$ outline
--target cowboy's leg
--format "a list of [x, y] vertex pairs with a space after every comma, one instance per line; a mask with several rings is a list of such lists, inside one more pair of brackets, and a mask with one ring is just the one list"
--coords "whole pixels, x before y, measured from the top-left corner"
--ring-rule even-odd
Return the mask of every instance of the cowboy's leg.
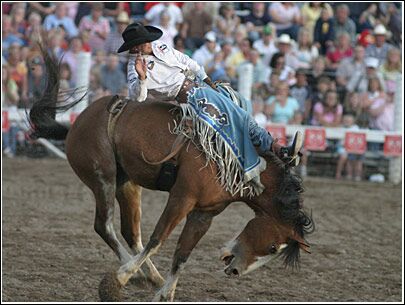
[[199, 241], [205, 234], [211, 225], [214, 214], [205, 212], [202, 212], [194, 210], [187, 216], [187, 220], [177, 244], [177, 245], [173, 259], [171, 270], [163, 287], [158, 291], [153, 300], [154, 302], [159, 301], [173, 301], [176, 287], [180, 271], [183, 269], [186, 262], [193, 249]]
[[196, 203], [195, 199], [184, 195], [180, 192], [179, 194], [171, 193], [165, 209], [162, 214], [148, 243], [141, 253], [137, 255], [130, 261], [120, 267], [117, 273], [117, 279], [122, 287], [126, 284], [129, 279], [136, 273], [144, 262], [151, 256], [156, 253], [161, 245], [167, 238], [180, 221], [192, 210]]

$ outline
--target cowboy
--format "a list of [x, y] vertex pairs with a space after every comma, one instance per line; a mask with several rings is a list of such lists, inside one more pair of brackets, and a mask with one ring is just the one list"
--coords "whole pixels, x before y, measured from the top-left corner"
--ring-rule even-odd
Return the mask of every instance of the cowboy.
[[[200, 83], [200, 87], [208, 97], [215, 93], [215, 99], [227, 104], [233, 105], [233, 111], [238, 112], [239, 116], [248, 120], [250, 138], [254, 146], [263, 154], [270, 151], [286, 162], [293, 161], [297, 165], [299, 160], [297, 156], [302, 145], [302, 134], [297, 132], [291, 146], [285, 147], [278, 144], [266, 130], [258, 126], [252, 117], [244, 110], [232, 102], [228, 96], [219, 92], [217, 87], [206, 74], [203, 68], [186, 55], [157, 40], [162, 36], [162, 30], [152, 26], [145, 26], [140, 23], [133, 23], [128, 26], [123, 33], [124, 44], [118, 49], [118, 53], [129, 50], [128, 77], [129, 96], [139, 102], [143, 102], [148, 98], [170, 101], [175, 100], [180, 103], [187, 103], [187, 98], [193, 98], [186, 93], [197, 86], [197, 82], [189, 79], [190, 71]], [[204, 85], [202, 81], [209, 86]]]

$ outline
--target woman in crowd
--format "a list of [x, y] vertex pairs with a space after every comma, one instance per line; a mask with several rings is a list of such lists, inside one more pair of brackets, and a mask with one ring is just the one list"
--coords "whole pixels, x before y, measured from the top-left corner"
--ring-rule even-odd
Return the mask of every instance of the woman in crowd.
[[312, 66], [312, 61], [317, 58], [319, 54], [318, 50], [313, 44], [311, 32], [304, 28], [300, 28], [298, 36], [298, 44], [296, 49], [294, 52], [296, 57], [298, 61], [298, 68], [310, 69]]
[[318, 102], [314, 105], [313, 112], [312, 125], [316, 126], [331, 127], [338, 127], [341, 125], [342, 121], [343, 108], [341, 104], [338, 103], [338, 97], [336, 91], [328, 90], [325, 95], [323, 102]]

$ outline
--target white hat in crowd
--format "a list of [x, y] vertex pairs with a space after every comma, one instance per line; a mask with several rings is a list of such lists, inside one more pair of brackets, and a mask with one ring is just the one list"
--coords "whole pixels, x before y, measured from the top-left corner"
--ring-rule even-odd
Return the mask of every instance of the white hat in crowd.
[[376, 35], [387, 35], [388, 32], [387, 31], [384, 25], [380, 24], [378, 24], [374, 29], [373, 34]]
[[292, 44], [292, 40], [288, 34], [283, 34], [277, 39], [277, 43]]
[[117, 17], [116, 22], [121, 23], [129, 24], [130, 22], [130, 20], [127, 12], [124, 11], [120, 13], [119, 14]]
[[204, 37], [207, 40], [212, 42], [216, 42], [216, 37], [215, 32], [211, 31], [210, 31], [206, 33]]
[[379, 62], [377, 58], [371, 57], [369, 57], [365, 59], [365, 63], [366, 67], [367, 67], [376, 68], [374, 69], [378, 68], [379, 64]]

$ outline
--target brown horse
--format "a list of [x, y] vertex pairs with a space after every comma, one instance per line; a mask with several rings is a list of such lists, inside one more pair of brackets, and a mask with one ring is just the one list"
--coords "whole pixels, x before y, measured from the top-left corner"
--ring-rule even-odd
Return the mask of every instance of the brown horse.
[[[43, 51], [48, 77], [47, 87], [42, 98], [36, 101], [29, 113], [35, 136], [56, 139], [66, 139], [66, 152], [70, 165], [78, 176], [94, 193], [96, 204], [94, 229], [119, 257], [122, 265], [116, 272], [108, 273], [100, 283], [99, 292], [101, 300], [118, 300], [121, 289], [135, 273], [139, 272], [161, 288], [153, 300], [173, 300], [179, 273], [193, 249], [209, 228], [213, 218], [220, 213], [232, 202], [243, 201], [254, 210], [255, 216], [246, 226], [238, 237], [226, 246], [221, 257], [226, 264], [225, 273], [229, 275], [244, 275], [280, 255], [284, 257], [284, 263], [288, 266], [298, 266], [300, 249], [309, 252], [309, 247], [303, 236], [313, 228], [312, 219], [303, 211], [301, 194], [303, 190], [300, 179], [291, 173], [288, 167], [273, 154], [266, 156], [267, 168], [261, 173], [261, 181], [266, 188], [260, 195], [249, 198], [233, 196], [222, 188], [216, 176], [218, 170], [214, 163], [207, 167], [205, 158], [194, 144], [183, 147], [177, 155], [178, 168], [177, 179], [171, 190], [166, 206], [146, 246], [142, 245], [140, 228], [141, 214], [141, 188], [156, 189], [155, 185], [161, 165], [147, 163], [143, 156], [152, 161], [162, 160], [169, 152], [176, 138], [168, 129], [168, 125], [173, 124], [176, 105], [165, 103], [138, 103], [130, 101], [116, 122], [114, 131], [110, 138], [108, 131], [109, 114], [107, 107], [113, 97], [104, 97], [94, 102], [82, 112], [70, 129], [55, 121], [55, 111], [65, 110], [78, 102], [62, 105], [56, 105], [59, 83], [58, 65], [54, 58]], [[168, 278], [164, 281], [150, 260], [180, 221], [186, 217], [186, 222], [179, 239]], [[113, 227], [114, 199], [120, 204], [121, 233], [133, 252], [131, 255], [117, 238]]]

